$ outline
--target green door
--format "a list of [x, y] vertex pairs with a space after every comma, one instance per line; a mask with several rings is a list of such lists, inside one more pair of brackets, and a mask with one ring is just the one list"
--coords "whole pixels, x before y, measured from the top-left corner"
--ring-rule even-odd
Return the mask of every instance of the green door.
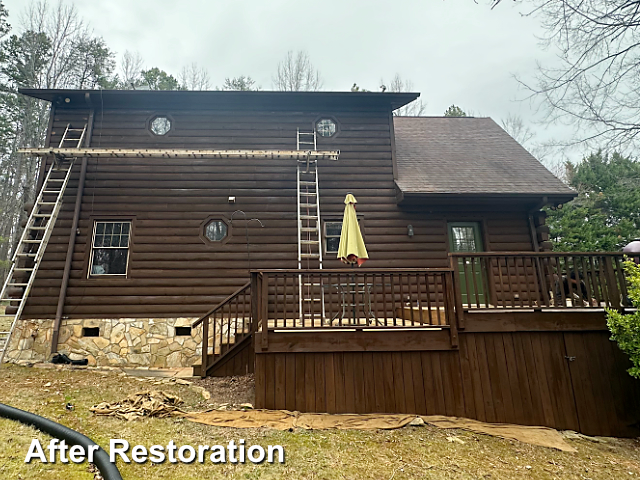
[[[460, 277], [460, 287], [462, 298], [462, 304], [467, 305], [485, 304], [485, 298], [483, 276], [479, 259], [461, 258], [458, 261], [458, 265]], [[451, 252], [480, 252], [484, 251], [482, 240], [481, 231], [479, 222], [450, 222], [448, 225], [448, 232]]]

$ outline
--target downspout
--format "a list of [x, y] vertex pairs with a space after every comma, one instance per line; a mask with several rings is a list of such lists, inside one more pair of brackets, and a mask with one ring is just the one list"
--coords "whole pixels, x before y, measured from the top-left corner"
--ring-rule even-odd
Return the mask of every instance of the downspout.
[[[88, 162], [87, 157], [82, 157], [81, 168], [77, 191], [73, 218], [69, 236], [69, 241], [66, 258], [61, 287], [58, 300], [51, 342], [51, 356], [57, 352], [59, 334], [69, 280], [72, 261], [76, 242], [78, 226], [82, 203], [83, 194]], [[90, 93], [85, 93], [85, 100], [90, 109], [87, 132], [85, 140], [86, 147], [90, 147], [93, 130], [94, 118], [94, 108], [90, 98]]]

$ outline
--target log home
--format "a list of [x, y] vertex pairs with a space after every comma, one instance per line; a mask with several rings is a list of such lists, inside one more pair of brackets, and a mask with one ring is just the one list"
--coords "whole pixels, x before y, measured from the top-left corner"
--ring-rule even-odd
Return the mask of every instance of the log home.
[[[322, 412], [400, 412], [465, 416], [488, 421], [543, 425], [601, 435], [634, 433], [639, 419], [640, 389], [625, 372], [628, 360], [607, 337], [604, 308], [629, 309], [620, 254], [551, 253], [543, 206], [558, 207], [576, 195], [489, 118], [395, 118], [391, 112], [418, 97], [412, 93], [107, 91], [21, 90], [22, 94], [52, 102], [46, 147], [24, 152], [43, 159], [38, 188], [40, 193], [27, 222], [3, 296], [16, 318], [6, 353], [10, 361], [44, 361], [57, 351], [88, 358], [91, 365], [162, 367], [192, 366], [198, 376], [255, 373], [256, 407]], [[336, 258], [345, 196], [349, 191], [358, 199], [358, 219], [371, 259], [361, 268], [345, 268]]]

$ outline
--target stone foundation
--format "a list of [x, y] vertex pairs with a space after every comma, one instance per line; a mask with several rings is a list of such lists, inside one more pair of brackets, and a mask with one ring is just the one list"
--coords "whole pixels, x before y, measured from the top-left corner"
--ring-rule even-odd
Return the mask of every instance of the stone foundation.
[[[62, 321], [59, 337], [58, 352], [63, 353], [74, 359], [87, 358], [90, 366], [118, 366], [166, 368], [189, 367], [201, 361], [202, 330], [200, 326], [192, 331], [190, 336], [176, 336], [176, 327], [190, 326], [196, 318], [123, 318], [121, 319], [68, 319]], [[16, 363], [49, 361], [53, 319], [43, 320], [22, 320], [16, 325], [6, 355], [7, 360]], [[99, 327], [99, 336], [95, 337], [83, 336], [83, 328], [94, 328]]]

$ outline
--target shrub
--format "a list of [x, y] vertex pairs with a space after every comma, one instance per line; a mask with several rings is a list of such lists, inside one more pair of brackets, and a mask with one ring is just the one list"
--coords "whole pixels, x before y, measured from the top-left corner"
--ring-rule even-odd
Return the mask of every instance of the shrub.
[[633, 305], [637, 309], [634, 313], [625, 314], [612, 310], [607, 310], [607, 321], [608, 327], [612, 334], [611, 340], [616, 341], [620, 349], [628, 355], [633, 365], [627, 372], [633, 377], [640, 379], [640, 266], [631, 261], [624, 261], [624, 267], [628, 282], [628, 293], [629, 299]]

